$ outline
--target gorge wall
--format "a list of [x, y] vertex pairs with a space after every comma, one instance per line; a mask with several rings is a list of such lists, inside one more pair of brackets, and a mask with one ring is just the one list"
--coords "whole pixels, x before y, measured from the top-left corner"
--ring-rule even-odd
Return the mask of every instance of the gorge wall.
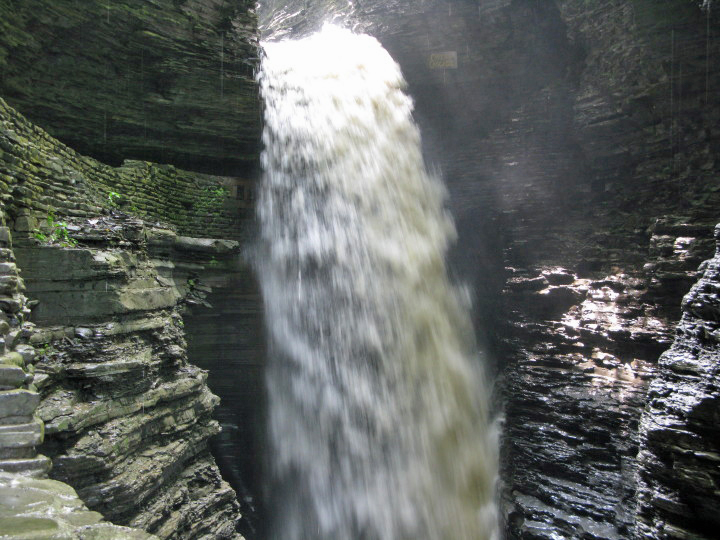
[[[23, 305], [27, 330], [18, 342], [37, 351], [27, 369], [34, 371], [33, 389], [41, 395], [36, 416], [45, 424], [44, 437], [32, 441], [44, 455], [33, 462], [41, 477], [52, 466], [47, 485], [29, 486], [27, 490], [48, 488], [69, 499], [57, 479], [72, 486], [92, 512], [83, 519], [80, 504], [59, 527], [81, 538], [130, 537], [133, 533], [77, 529], [105, 519], [168, 538], [239, 538], [253, 520], [241, 518], [253, 501], [242, 475], [256, 451], [253, 410], [243, 416], [248, 399], [257, 404], [262, 385], [259, 369], [236, 381], [228, 409], [234, 416], [222, 440], [236, 460], [221, 465], [237, 493], [223, 480], [210, 450], [225, 418], [214, 413], [219, 401], [206, 385], [207, 373], [196, 366], [219, 363], [244, 346], [243, 364], [261, 349], [262, 332], [236, 332], [238, 304], [258, 322], [259, 298], [239, 244], [251, 236], [253, 181], [259, 149], [260, 112], [254, 73], [258, 60], [254, 4], [209, 0], [184, 2], [0, 2], [3, 30], [0, 40], [0, 84], [3, 96], [31, 120], [3, 101], [0, 105], [0, 164], [3, 207], [29, 308]], [[232, 319], [230, 326], [202, 341], [209, 320]], [[232, 431], [242, 425], [249, 435]]]
[[208, 439], [218, 432], [218, 424], [210, 418], [218, 400], [205, 386], [206, 374], [188, 362], [183, 327], [183, 307], [201, 298], [199, 271], [212, 260], [224, 261], [237, 252], [237, 241], [187, 238], [168, 228], [151, 225], [112, 208], [104, 197], [98, 195], [104, 177], [116, 189], [124, 174], [136, 179], [137, 168], [114, 169], [74, 153], [1, 103], [3, 129], [0, 138], [2, 171], [7, 198], [5, 210], [12, 225], [13, 249], [32, 311], [32, 333], [20, 336], [35, 349], [33, 384], [42, 397], [36, 414], [46, 426], [41, 452], [52, 460], [51, 477], [72, 485], [88, 507], [114, 522], [146, 530], [164, 538], [239, 538], [235, 528], [241, 512], [233, 490], [223, 481], [208, 448]]
[[0, 36], [0, 86], [7, 102], [76, 150], [116, 165], [129, 158], [174, 164], [185, 169], [244, 176], [254, 169], [259, 151], [258, 133], [260, 121], [254, 77], [258, 60], [256, 21], [253, 0], [114, 1], [36, 0], [21, 3], [5, 0], [0, 3], [2, 32]]
[[[715, 431], [715, 260], [680, 310], [681, 300], [698, 278], [698, 264], [712, 255], [720, 197], [719, 11], [711, 3], [686, 0], [429, 0], [281, 2], [265, 1], [263, 19], [268, 36], [307, 32], [319, 25], [328, 10], [376, 36], [403, 68], [422, 128], [427, 160], [443, 172], [460, 238], [452, 256], [456, 277], [474, 292], [476, 328], [498, 376], [498, 408], [504, 416], [502, 502], [508, 538], [711, 538], [716, 523], [692, 489], [712, 502], [717, 449], [703, 441]], [[37, 412], [45, 423], [44, 442], [30, 441], [54, 463], [50, 475], [73, 486], [85, 504], [117, 524], [136, 526], [164, 538], [233, 537], [237, 527], [249, 538], [257, 537], [258, 457], [262, 455], [263, 345], [261, 305], [254, 279], [242, 256], [253, 234], [253, 183], [259, 151], [260, 109], [254, 75], [259, 57], [257, 23], [252, 2], [214, 0], [0, 1], [0, 95], [8, 101], [0, 105], [0, 194], [12, 249], [2, 259], [23, 272], [0, 283], [25, 288], [26, 303], [4, 288], [0, 307], [22, 312], [7, 350], [25, 345], [37, 351], [25, 368], [42, 399]], [[216, 416], [225, 429], [214, 439], [217, 401], [207, 388], [205, 377], [224, 400]], [[41, 476], [48, 461], [20, 451]], [[670, 352], [657, 359], [672, 343], [681, 316], [680, 334]]]
[[719, 477], [717, 466], [720, 449], [717, 424], [720, 407], [718, 396], [718, 355], [720, 308], [718, 297], [720, 262], [720, 225], [714, 230], [718, 246], [714, 257], [701, 265], [702, 276], [682, 301], [682, 315], [672, 347], [660, 357], [657, 374], [648, 391], [648, 405], [642, 417], [640, 436], [638, 499], [638, 537], [711, 538], [716, 537], [719, 520], [716, 509]]

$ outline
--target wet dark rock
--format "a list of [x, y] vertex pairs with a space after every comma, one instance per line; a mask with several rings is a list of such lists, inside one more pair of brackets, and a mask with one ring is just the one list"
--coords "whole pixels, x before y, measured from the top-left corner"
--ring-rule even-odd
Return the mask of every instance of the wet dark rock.
[[[720, 247], [715, 256], [701, 265], [702, 276], [685, 297], [682, 304], [683, 313], [672, 347], [660, 357], [658, 371], [650, 387], [640, 429], [638, 497], [638, 535], [649, 538], [688, 538], [705, 539], [716, 538], [720, 520], [717, 509], [720, 504], [720, 475], [717, 471], [720, 463], [720, 395], [717, 388], [720, 377], [720, 342], [717, 337], [720, 320]], [[715, 233], [720, 241], [720, 225]]]
[[188, 286], [186, 277], [176, 268], [174, 279], [163, 279], [145, 250], [144, 233], [133, 238], [133, 227], [129, 227], [124, 249], [114, 241], [126, 231], [121, 220], [117, 231], [108, 221], [109, 232], [105, 245], [95, 240], [90, 247], [45, 246], [16, 248], [18, 260], [23, 267], [29, 295], [42, 299], [37, 311], [35, 347], [44, 351], [35, 367], [42, 380], [42, 401], [37, 412], [46, 425], [43, 452], [53, 460], [52, 477], [72, 485], [86, 504], [112, 522], [142, 529], [164, 538], [241, 538], [236, 529], [240, 514], [234, 491], [223, 481], [208, 449], [208, 440], [220, 431], [217, 423], [210, 418], [219, 400], [206, 387], [206, 373], [189, 364], [179, 311]]

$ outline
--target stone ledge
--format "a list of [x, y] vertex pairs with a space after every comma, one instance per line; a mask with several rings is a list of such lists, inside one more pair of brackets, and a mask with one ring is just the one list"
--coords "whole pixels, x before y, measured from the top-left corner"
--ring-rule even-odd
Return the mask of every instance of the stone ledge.
[[157, 537], [138, 530], [102, 522], [102, 515], [88, 510], [71, 487], [58, 481], [45, 479], [36, 479], [0, 472], [0, 539], [29, 540], [48, 540], [60, 538], [70, 540], [157, 540]]

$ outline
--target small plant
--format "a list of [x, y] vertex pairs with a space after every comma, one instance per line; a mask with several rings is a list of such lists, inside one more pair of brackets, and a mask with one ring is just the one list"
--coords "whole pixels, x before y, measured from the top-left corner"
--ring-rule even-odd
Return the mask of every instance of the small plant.
[[48, 231], [43, 231], [36, 229], [32, 231], [33, 236], [39, 241], [48, 244], [59, 244], [65, 247], [73, 247], [77, 246], [77, 241], [71, 237], [68, 230], [68, 226], [66, 222], [57, 220], [53, 212], [49, 212], [46, 219]]
[[110, 191], [107, 198], [108, 202], [109, 205], [114, 207], [118, 206], [119, 202], [121, 201], [123, 197], [120, 193], [114, 191]]
[[43, 243], [48, 243], [49, 241], [47, 235], [37, 229], [36, 229], [34, 230], [33, 231], [33, 236], [39, 241]]
[[68, 231], [66, 222], [56, 220], [56, 219], [53, 213], [49, 213], [47, 217], [47, 222], [51, 229], [50, 238], [54, 241], [66, 247], [73, 247], [77, 245], [77, 241], [71, 238]]
[[52, 355], [57, 352], [53, 345], [48, 343], [47, 343], [38, 348], [36, 348], [37, 353], [41, 356], [48, 356]]
[[199, 197], [194, 206], [195, 210], [201, 214], [211, 214], [213, 217], [221, 212], [224, 203], [229, 193], [228, 189], [223, 186], [204, 186], [199, 192]]
[[215, 257], [212, 257], [210, 261], [208, 262], [208, 266], [213, 267], [217, 267], [221, 264], [220, 263]]

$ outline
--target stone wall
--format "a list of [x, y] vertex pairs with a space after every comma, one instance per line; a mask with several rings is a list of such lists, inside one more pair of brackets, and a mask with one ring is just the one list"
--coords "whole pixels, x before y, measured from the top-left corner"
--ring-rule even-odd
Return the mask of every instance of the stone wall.
[[[253, 182], [237, 177], [220, 177], [187, 172], [170, 165], [160, 165], [148, 162], [128, 161], [123, 166], [115, 168], [76, 152], [31, 123], [0, 98], [0, 196], [4, 197], [10, 216], [18, 230], [25, 232], [39, 231], [43, 234], [52, 234], [55, 224], [63, 220], [93, 216], [112, 211], [121, 211], [152, 221], [159, 221], [174, 226], [180, 234], [208, 237], [237, 239], [248, 237], [248, 228], [243, 226], [244, 220], [252, 215]], [[74, 225], [70, 224], [68, 231], [72, 234]]]

